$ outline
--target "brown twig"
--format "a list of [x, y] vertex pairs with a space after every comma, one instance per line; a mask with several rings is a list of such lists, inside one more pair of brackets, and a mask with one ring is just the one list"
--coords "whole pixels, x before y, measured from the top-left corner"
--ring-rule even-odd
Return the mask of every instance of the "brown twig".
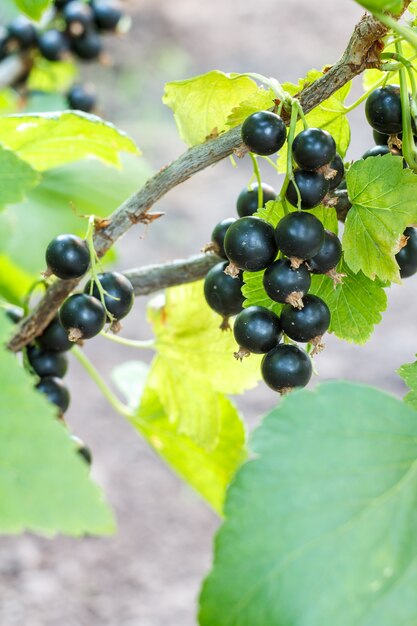
[[[103, 256], [116, 241], [134, 224], [148, 221], [148, 213], [153, 205], [170, 190], [200, 171], [234, 153], [239, 153], [243, 147], [239, 126], [201, 145], [191, 148], [148, 180], [146, 184], [129, 198], [112, 214], [108, 225], [96, 233], [94, 243], [98, 255]], [[365, 15], [356, 26], [346, 49], [340, 60], [319, 79], [300, 93], [301, 105], [306, 113], [316, 107], [353, 78], [366, 69], [379, 66], [380, 39], [387, 33], [387, 28], [371, 16]], [[34, 339], [51, 321], [60, 305], [76, 286], [76, 281], [58, 281], [48, 289], [46, 294], [28, 317], [22, 321], [8, 345], [11, 350], [17, 351]]]

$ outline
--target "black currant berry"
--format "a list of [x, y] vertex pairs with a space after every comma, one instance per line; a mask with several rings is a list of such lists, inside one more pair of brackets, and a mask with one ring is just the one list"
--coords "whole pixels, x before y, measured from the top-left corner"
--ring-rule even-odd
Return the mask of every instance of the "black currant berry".
[[[124, 318], [129, 313], [133, 306], [134, 302], [134, 290], [132, 284], [124, 275], [117, 272], [107, 272], [98, 275], [98, 280], [105, 291], [104, 300], [105, 306], [108, 312], [112, 315], [115, 320], [119, 320]], [[85, 287], [84, 294], [90, 294], [100, 301], [100, 291], [94, 282], [92, 293], [91, 292], [92, 281], [89, 281]]]
[[226, 318], [230, 316], [236, 315], [242, 310], [244, 299], [241, 290], [243, 284], [243, 280], [240, 274], [236, 279], [224, 273], [228, 263], [222, 262], [214, 266], [207, 274], [204, 285], [204, 292], [207, 303], [214, 311]]
[[103, 0], [94, 0], [92, 7], [93, 9], [95, 23], [98, 29], [105, 31], [112, 31], [116, 30], [124, 15], [121, 9], [117, 4]]
[[58, 236], [50, 242], [47, 248], [45, 257], [47, 266], [50, 272], [63, 279], [69, 279], [81, 277], [86, 273], [90, 264], [90, 255], [87, 242], [79, 237], [71, 234], [64, 234]]
[[38, 42], [39, 50], [44, 58], [50, 61], [60, 61], [68, 51], [68, 43], [65, 34], [55, 29], [50, 29], [40, 34]]
[[61, 323], [68, 332], [70, 341], [77, 341], [81, 339], [89, 339], [100, 333], [104, 326], [106, 321], [106, 314], [101, 302], [92, 296], [83, 293], [72, 295], [65, 301], [60, 310], [59, 314]]
[[270, 155], [278, 151], [285, 143], [287, 131], [285, 124], [281, 117], [274, 113], [269, 111], [262, 111], [250, 115], [243, 123], [241, 132], [242, 140], [251, 152], [261, 155]]
[[89, 30], [81, 37], [72, 40], [72, 50], [80, 59], [88, 61], [89, 60], [96, 60], [102, 52], [103, 45], [101, 36], [93, 30]]
[[[258, 184], [254, 183], [249, 190], [247, 187], [242, 190], [237, 199], [237, 212], [239, 217], [252, 216], [258, 209]], [[276, 199], [277, 193], [273, 187], [262, 182], [263, 198], [263, 207], [269, 201]]]
[[62, 352], [70, 350], [73, 346], [73, 343], [68, 340], [68, 336], [57, 315], [55, 318], [37, 339], [38, 343], [43, 350], [50, 352]]
[[226, 218], [217, 224], [213, 230], [211, 235], [212, 249], [217, 255], [227, 260], [227, 256], [224, 249], [224, 241], [226, 233], [228, 229], [236, 220], [235, 218]]
[[58, 407], [62, 413], [65, 413], [69, 406], [70, 400], [70, 395], [68, 390], [60, 378], [50, 376], [42, 378], [36, 388], [36, 389], [46, 395], [47, 399]]
[[338, 237], [332, 231], [325, 230], [325, 237], [324, 242], [319, 252], [313, 258], [308, 261], [308, 264], [312, 272], [316, 274], [325, 274], [337, 266], [342, 256], [342, 245]]
[[295, 388], [305, 387], [308, 383], [312, 375], [312, 365], [310, 357], [302, 350], [298, 346], [280, 344], [265, 355], [262, 361], [261, 368], [262, 378], [269, 387], [275, 391], [282, 392], [286, 392]]
[[63, 378], [67, 372], [68, 366], [68, 360], [65, 354], [57, 352], [47, 352], [36, 346], [29, 346], [27, 352], [28, 360], [34, 371], [41, 377], [54, 376], [52, 377]]
[[344, 166], [343, 161], [339, 154], [336, 155], [329, 165], [329, 168], [337, 172], [333, 178], [329, 178], [329, 190], [333, 190], [339, 186], [343, 179], [344, 175]]
[[224, 248], [227, 256], [231, 263], [240, 269], [248, 271], [258, 271], [264, 269], [275, 260], [277, 253], [277, 245], [275, 239], [273, 226], [267, 222], [257, 217], [250, 216], [239, 219], [232, 224], [227, 231], [224, 242]]
[[282, 336], [282, 332], [279, 317], [271, 311], [261, 306], [252, 306], [243, 310], [236, 318], [233, 329], [235, 339], [239, 346], [240, 350], [234, 355], [241, 358], [249, 353], [262, 354], [268, 352], [277, 346]]
[[91, 451], [81, 439], [75, 436], [71, 436], [71, 438], [74, 443], [75, 444], [77, 453], [80, 455], [87, 464], [87, 465], [91, 466], [92, 462], [92, 455]]
[[8, 30], [0, 25], [0, 61], [4, 60], [8, 55], [9, 53], [10, 36]]
[[65, 6], [62, 12], [62, 15], [66, 23], [68, 32], [71, 37], [81, 37], [93, 23], [93, 13], [90, 5], [85, 4], [79, 0], [75, 0]]
[[390, 135], [389, 135], [373, 130], [373, 136], [375, 144], [381, 146], [388, 145], [388, 142]]
[[68, 101], [68, 105], [70, 109], [78, 110], [90, 113], [96, 108], [97, 100], [95, 92], [89, 88], [88, 88], [83, 85], [74, 85], [68, 93], [67, 97]]
[[400, 87], [395, 85], [386, 85], [388, 86], [376, 88], [368, 97], [365, 106], [365, 113], [368, 122], [373, 129], [381, 133], [388, 135], [402, 133], [402, 115], [400, 91]]
[[293, 144], [293, 157], [298, 166], [304, 170], [315, 170], [331, 162], [336, 157], [336, 144], [331, 134], [326, 131], [319, 128], [309, 128], [299, 133], [295, 138]]
[[391, 153], [391, 151], [388, 146], [389, 145], [376, 145], [367, 150], [361, 157], [362, 159], [366, 159], [370, 157], [383, 156]]
[[20, 49], [27, 49], [36, 44], [37, 40], [37, 34], [36, 29], [33, 23], [23, 16], [19, 16], [11, 21], [8, 27], [9, 41], [17, 44]]
[[287, 336], [295, 341], [304, 342], [312, 342], [323, 335], [328, 329], [330, 322], [330, 312], [325, 302], [320, 298], [314, 295], [309, 294], [303, 298], [303, 309], [297, 309], [288, 304], [283, 307], [281, 315], [281, 324], [283, 329]]
[[300, 209], [310, 209], [319, 205], [329, 191], [329, 182], [322, 173], [318, 172], [297, 169], [294, 173], [294, 181], [291, 181], [286, 192], [286, 197], [289, 203], [296, 207], [298, 206], [298, 196], [296, 187], [297, 185], [301, 200]]
[[294, 306], [300, 306], [302, 299], [309, 290], [311, 283], [311, 276], [307, 268], [304, 264], [295, 269], [291, 267], [291, 262], [287, 259], [282, 259], [276, 261], [266, 269], [263, 279], [263, 285], [267, 294], [272, 300], [282, 303], [288, 303]]
[[285, 255], [289, 257], [303, 260], [314, 257], [320, 250], [324, 242], [324, 228], [321, 222], [313, 215], [309, 213], [297, 212], [293, 212], [281, 219], [277, 226], [275, 233], [278, 247]]
[[5, 307], [4, 311], [9, 320], [16, 324], [17, 324], [22, 320], [24, 316], [23, 311], [24, 310], [19, 307], [11, 305]]
[[396, 255], [396, 260], [400, 268], [400, 274], [401, 278], [406, 278], [411, 276], [417, 272], [417, 229], [409, 226], [404, 232], [404, 236], [409, 238], [406, 244]]
[[55, 7], [57, 10], [61, 10], [67, 5], [76, 0], [55, 0], [54, 3]]

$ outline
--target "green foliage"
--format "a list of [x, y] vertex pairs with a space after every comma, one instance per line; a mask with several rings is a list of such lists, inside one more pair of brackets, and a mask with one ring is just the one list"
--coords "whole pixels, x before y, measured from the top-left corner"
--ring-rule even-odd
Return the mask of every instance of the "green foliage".
[[46, 9], [52, 4], [52, 0], [13, 0], [18, 8], [18, 9], [34, 20], [39, 20]]
[[180, 81], [171, 82], [166, 84], [163, 102], [173, 110], [175, 119], [181, 138], [190, 146], [202, 143], [209, 137], [215, 136], [228, 129], [228, 116], [236, 106], [249, 97], [253, 92], [257, 92], [258, 88], [255, 82], [247, 77], [236, 74], [228, 74], [218, 71], [212, 71], [206, 74]]
[[199, 493], [221, 515], [226, 489], [238, 467], [246, 459], [245, 435], [244, 426], [236, 409], [229, 399], [219, 395], [220, 412], [218, 441], [212, 451], [200, 446], [188, 436], [179, 433], [175, 425], [169, 419], [155, 391], [149, 387], [143, 395], [148, 368], [141, 362], [128, 362], [115, 369], [113, 378], [120, 389], [125, 393], [131, 408], [136, 410], [132, 423], [160, 457], [183, 479]]
[[82, 159], [86, 157], [93, 157], [115, 167], [120, 167], [120, 152], [139, 153], [135, 144], [127, 135], [112, 125], [93, 115], [77, 112], [22, 115], [16, 115], [0, 118], [0, 142], [6, 147], [16, 152], [19, 157], [28, 163], [36, 170], [43, 171]]
[[369, 11], [374, 13], [383, 12], [389, 12], [395, 14], [400, 13], [403, 8], [404, 3], [403, 0], [357, 0], [355, 1]]
[[40, 181], [40, 175], [30, 165], [21, 159], [13, 152], [0, 146], [0, 209], [7, 204], [16, 203], [24, 199], [26, 193]]
[[267, 110], [273, 107], [276, 96], [272, 90], [267, 90], [260, 86], [256, 91], [251, 94], [237, 106], [233, 108], [227, 119], [228, 126], [232, 128], [243, 123], [248, 116], [258, 111]]
[[56, 411], [43, 395], [34, 389], [34, 379], [23, 370], [15, 355], [4, 348], [4, 344], [10, 333], [10, 323], [0, 310], [0, 378], [2, 386], [0, 410], [0, 532], [10, 534], [26, 531], [34, 531], [49, 535], [59, 532], [72, 535], [93, 534], [107, 534], [113, 532], [114, 526], [111, 513], [105, 505], [98, 487], [90, 481], [86, 464], [80, 458], [63, 424], [56, 419]]
[[401, 159], [389, 154], [384, 156], [359, 161], [353, 164], [346, 176], [349, 198], [353, 205], [347, 216], [343, 238], [343, 245], [346, 262], [355, 273], [361, 271], [372, 280], [376, 277], [384, 281], [400, 282], [399, 269], [395, 257], [400, 248], [401, 237], [406, 226], [417, 222], [417, 204], [415, 200], [417, 191], [417, 177], [410, 169], [403, 169]]
[[52, 62], [47, 60], [40, 56], [36, 56], [34, 64], [27, 79], [27, 87], [28, 91], [55, 92], [66, 92], [72, 85], [76, 78], [78, 73], [76, 65], [71, 61], [56, 61]]
[[260, 358], [253, 355], [242, 363], [234, 358], [233, 353], [237, 347], [231, 332], [219, 332], [221, 318], [206, 305], [203, 291], [203, 281], [170, 289], [166, 293], [166, 299], [158, 297], [150, 304], [148, 316], [156, 337], [156, 353], [146, 385], [157, 393], [162, 406], [172, 424], [176, 425], [178, 432], [188, 436], [201, 446], [211, 451], [217, 444], [221, 427], [221, 416], [224, 404], [222, 394], [238, 394], [254, 386], [260, 378], [259, 368]]
[[0, 256], [0, 296], [8, 302], [18, 305], [22, 305], [25, 297], [34, 281], [34, 277], [20, 268], [17, 264], [12, 261], [8, 255], [2, 253]]
[[320, 626], [333, 624], [339, 626], [389, 626], [414, 623], [417, 612], [416, 577], [417, 439], [417, 412], [395, 398], [372, 388], [343, 382], [332, 382], [321, 386], [314, 392], [298, 391], [285, 398], [279, 408], [270, 413], [256, 432], [251, 445], [255, 458], [240, 469], [228, 492], [225, 509], [226, 520], [217, 536], [214, 565], [202, 591], [200, 609], [200, 626], [284, 626]]
[[411, 406], [417, 410], [417, 360], [413, 363], [403, 365], [396, 371], [410, 389], [410, 392], [405, 396], [404, 401]]

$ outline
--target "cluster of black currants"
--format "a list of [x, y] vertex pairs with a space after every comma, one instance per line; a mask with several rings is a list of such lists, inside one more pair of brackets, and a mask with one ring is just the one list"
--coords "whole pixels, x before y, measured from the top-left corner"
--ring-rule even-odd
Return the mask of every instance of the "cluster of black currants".
[[[26, 55], [36, 48], [47, 61], [58, 61], [67, 58], [71, 53], [83, 61], [99, 60], [103, 54], [103, 40], [102, 35], [106, 33], [113, 33], [123, 30], [123, 25], [127, 23], [127, 18], [118, 5], [111, 0], [90, 0], [86, 3], [82, 0], [55, 0], [55, 10], [51, 20], [46, 28], [38, 27], [24, 16], [19, 16], [11, 21], [9, 25], [0, 31], [0, 61], [12, 54], [20, 53]], [[96, 107], [96, 95], [92, 88], [76, 83], [67, 94], [69, 108], [91, 113]]]
[[[244, 189], [238, 197], [237, 208], [239, 219], [230, 218], [222, 221], [213, 230], [210, 249], [226, 260], [210, 269], [205, 279], [204, 292], [209, 306], [223, 317], [222, 329], [228, 328], [228, 318], [237, 314], [234, 325], [234, 335], [239, 347], [234, 356], [241, 359], [251, 353], [264, 354], [261, 370], [264, 381], [273, 389], [282, 393], [307, 384], [312, 376], [312, 364], [309, 355], [292, 342], [313, 344], [315, 353], [322, 348], [322, 337], [330, 325], [330, 313], [325, 301], [309, 293], [312, 273], [333, 275], [342, 255], [341, 242], [335, 234], [325, 230], [321, 222], [313, 214], [302, 211], [290, 212], [282, 218], [275, 229], [270, 223], [254, 215], [258, 208], [258, 190], [255, 185], [251, 190]], [[295, 183], [298, 187], [297, 198], [287, 190], [287, 198], [293, 205], [299, 205], [298, 194], [301, 194], [301, 208], [309, 208], [315, 194], [314, 206], [320, 202], [328, 192], [330, 179], [336, 187], [343, 177], [343, 162], [337, 158], [334, 140], [328, 133], [319, 129], [309, 129], [300, 133], [294, 140], [294, 159], [300, 168]], [[270, 149], [278, 150], [285, 142], [286, 130], [281, 118], [273, 113], [264, 112], [251, 115], [242, 126], [242, 136], [249, 149], [258, 154], [271, 154]], [[253, 306], [243, 309], [242, 273], [263, 271], [263, 292], [258, 295], [261, 302], [264, 298], [264, 292], [274, 301], [283, 305], [280, 317], [263, 306]], [[262, 184], [264, 202], [276, 199], [276, 193], [270, 186]], [[315, 175], [320, 179], [320, 200], [316, 193]], [[271, 127], [280, 130], [273, 142]], [[281, 343], [285, 333], [286, 343]], [[314, 181], [304, 185], [307, 180]]]
[[[362, 158], [374, 157], [390, 153], [403, 158], [403, 167], [408, 167], [401, 150], [402, 131], [403, 125], [400, 87], [396, 85], [388, 85], [374, 90], [367, 99], [365, 108], [366, 117], [373, 130], [373, 135], [376, 145], [365, 152]], [[403, 235], [403, 246], [396, 256], [402, 278], [407, 278], [417, 273], [417, 229], [413, 227], [407, 227]], [[415, 122], [412, 118], [412, 124], [414, 133]]]

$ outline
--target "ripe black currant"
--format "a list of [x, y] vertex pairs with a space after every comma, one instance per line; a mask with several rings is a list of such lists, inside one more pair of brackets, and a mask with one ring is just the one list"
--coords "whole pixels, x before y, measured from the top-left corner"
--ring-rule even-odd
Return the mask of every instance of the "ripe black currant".
[[322, 173], [313, 171], [301, 170], [299, 169], [294, 172], [294, 181], [291, 181], [286, 192], [286, 198], [294, 207], [298, 207], [298, 196], [295, 184], [298, 188], [301, 200], [300, 209], [310, 209], [320, 204], [329, 190], [329, 182]]
[[[129, 313], [133, 306], [134, 302], [134, 290], [132, 284], [124, 275], [117, 272], [107, 272], [98, 275], [98, 280], [105, 291], [104, 300], [105, 306], [108, 312], [117, 320], [124, 318]], [[85, 285], [84, 293], [90, 294], [100, 301], [100, 293], [96, 284], [93, 284], [93, 289], [91, 294], [92, 280]]]
[[325, 274], [337, 266], [342, 256], [342, 245], [338, 237], [332, 231], [325, 230], [325, 237], [324, 242], [320, 250], [313, 258], [308, 261], [308, 264], [312, 272], [316, 274]]
[[343, 179], [344, 175], [344, 167], [343, 160], [338, 153], [334, 158], [329, 164], [330, 169], [336, 171], [336, 175], [332, 178], [329, 178], [329, 190], [333, 190], [339, 186]]
[[77, 453], [80, 455], [87, 464], [87, 465], [91, 466], [92, 462], [92, 455], [91, 451], [81, 439], [77, 437], [72, 435], [71, 438], [74, 443], [75, 444]]
[[[252, 216], [258, 209], [258, 184], [254, 183], [249, 190], [246, 186], [240, 193], [237, 200], [237, 212], [239, 217]], [[269, 201], [276, 199], [277, 192], [269, 185], [262, 183], [263, 197], [263, 207]]]
[[105, 31], [115, 31], [123, 17], [123, 13], [121, 9], [117, 4], [103, 0], [94, 0], [92, 5], [95, 23], [98, 29]]
[[62, 413], [65, 413], [69, 406], [70, 400], [70, 395], [68, 390], [60, 378], [50, 376], [42, 378], [36, 387], [36, 389], [46, 395], [47, 399], [58, 407]]
[[21, 15], [11, 21], [8, 27], [9, 41], [17, 44], [20, 49], [27, 49], [36, 44], [37, 40], [37, 33], [34, 24], [25, 17]]
[[278, 151], [285, 144], [287, 130], [284, 122], [280, 116], [270, 111], [260, 111], [249, 116], [243, 123], [241, 132], [242, 140], [251, 152], [261, 155], [270, 155]]
[[406, 278], [411, 276], [417, 272], [417, 229], [409, 226], [404, 232], [404, 236], [409, 238], [406, 244], [398, 253], [395, 258], [400, 268], [400, 274], [401, 278]]
[[23, 310], [20, 308], [16, 306], [8, 305], [10, 306], [5, 307], [4, 311], [9, 320], [16, 324], [20, 322], [23, 318], [24, 317]]
[[303, 298], [303, 309], [297, 309], [288, 304], [283, 307], [281, 315], [281, 324], [283, 329], [287, 336], [295, 341], [304, 342], [312, 342], [323, 335], [328, 329], [330, 322], [330, 312], [325, 302], [320, 298], [314, 295], [308, 294]]
[[296, 269], [291, 267], [291, 262], [287, 259], [282, 259], [276, 261], [266, 269], [263, 279], [263, 285], [267, 294], [272, 300], [282, 303], [288, 303], [294, 306], [299, 306], [302, 299], [309, 289], [311, 284], [311, 276], [306, 266], [303, 264]]
[[383, 156], [391, 153], [391, 151], [388, 146], [387, 144], [383, 145], [379, 144], [379, 145], [374, 146], [369, 149], [362, 155], [361, 159], [366, 159], [370, 157]]
[[226, 318], [237, 314], [242, 310], [244, 299], [240, 289], [243, 285], [243, 280], [241, 274], [235, 279], [224, 272], [228, 264], [227, 262], [221, 262], [214, 266], [207, 274], [204, 285], [204, 292], [207, 303], [214, 311]]
[[68, 43], [65, 34], [58, 30], [54, 29], [49, 29], [39, 35], [38, 45], [41, 53], [44, 58], [50, 61], [60, 61], [68, 50]]
[[298, 166], [302, 169], [307, 170], [315, 170], [331, 162], [336, 157], [336, 144], [331, 134], [326, 131], [319, 128], [309, 128], [299, 133], [295, 138], [293, 144], [293, 157]]
[[65, 354], [57, 352], [47, 352], [36, 346], [29, 346], [27, 352], [28, 360], [34, 371], [41, 377], [54, 376], [52, 377], [63, 378], [67, 372], [68, 366], [68, 360]]
[[54, 319], [37, 339], [38, 343], [43, 350], [50, 352], [62, 352], [70, 350], [73, 346], [73, 343], [68, 340], [68, 336], [60, 321], [58, 315]]
[[72, 39], [71, 44], [73, 52], [81, 59], [86, 61], [95, 60], [101, 55], [103, 46], [100, 34], [92, 30], [88, 30], [82, 37]]
[[383, 146], [384, 145], [388, 145], [388, 142], [390, 135], [389, 135], [373, 130], [373, 136], [375, 144]]
[[227, 256], [231, 263], [240, 269], [248, 271], [258, 271], [264, 269], [275, 260], [277, 253], [277, 247], [275, 239], [273, 226], [264, 220], [253, 216], [248, 216], [236, 220], [229, 228], [226, 234], [224, 242], [224, 248]]
[[91, 113], [96, 108], [97, 100], [95, 92], [91, 89], [86, 87], [83, 85], [74, 85], [70, 90], [67, 95], [68, 103], [69, 108], [86, 112]]
[[212, 249], [217, 255], [227, 260], [227, 256], [224, 249], [224, 241], [226, 233], [231, 224], [232, 224], [237, 220], [234, 218], [226, 218], [217, 224], [213, 230], [211, 235]]
[[376, 88], [368, 97], [365, 106], [365, 113], [368, 122], [373, 129], [381, 133], [388, 135], [402, 133], [402, 115], [400, 91], [400, 87], [396, 85], [386, 85], [388, 86]]
[[234, 356], [242, 357], [249, 353], [262, 354], [268, 352], [276, 346], [277, 346], [282, 336], [282, 332], [279, 317], [271, 311], [261, 306], [252, 306], [243, 310], [236, 318], [233, 329], [235, 339], [239, 346], [239, 352]]
[[82, 339], [89, 339], [99, 334], [103, 328], [106, 321], [106, 313], [100, 301], [93, 297], [83, 293], [79, 293], [71, 296], [65, 301], [60, 310], [59, 314], [61, 323], [68, 332], [70, 340], [75, 341]]
[[66, 23], [68, 32], [71, 37], [81, 37], [93, 23], [93, 13], [90, 5], [88, 5], [79, 0], [74, 0], [66, 5], [62, 11], [62, 15]]
[[286, 392], [295, 388], [305, 387], [308, 383], [312, 375], [312, 365], [310, 357], [302, 350], [298, 347], [293, 345], [280, 344], [264, 356], [261, 366], [261, 371], [263, 379], [268, 386], [275, 391], [282, 392]]
[[85, 274], [90, 264], [90, 255], [87, 242], [79, 237], [71, 234], [64, 234], [58, 236], [51, 241], [47, 247], [45, 256], [48, 269], [59, 278], [66, 279], [78, 278]]
[[321, 222], [313, 215], [309, 213], [297, 212], [293, 212], [281, 219], [277, 226], [275, 234], [278, 247], [287, 257], [305, 260], [314, 257], [320, 250], [324, 242], [324, 228]]

